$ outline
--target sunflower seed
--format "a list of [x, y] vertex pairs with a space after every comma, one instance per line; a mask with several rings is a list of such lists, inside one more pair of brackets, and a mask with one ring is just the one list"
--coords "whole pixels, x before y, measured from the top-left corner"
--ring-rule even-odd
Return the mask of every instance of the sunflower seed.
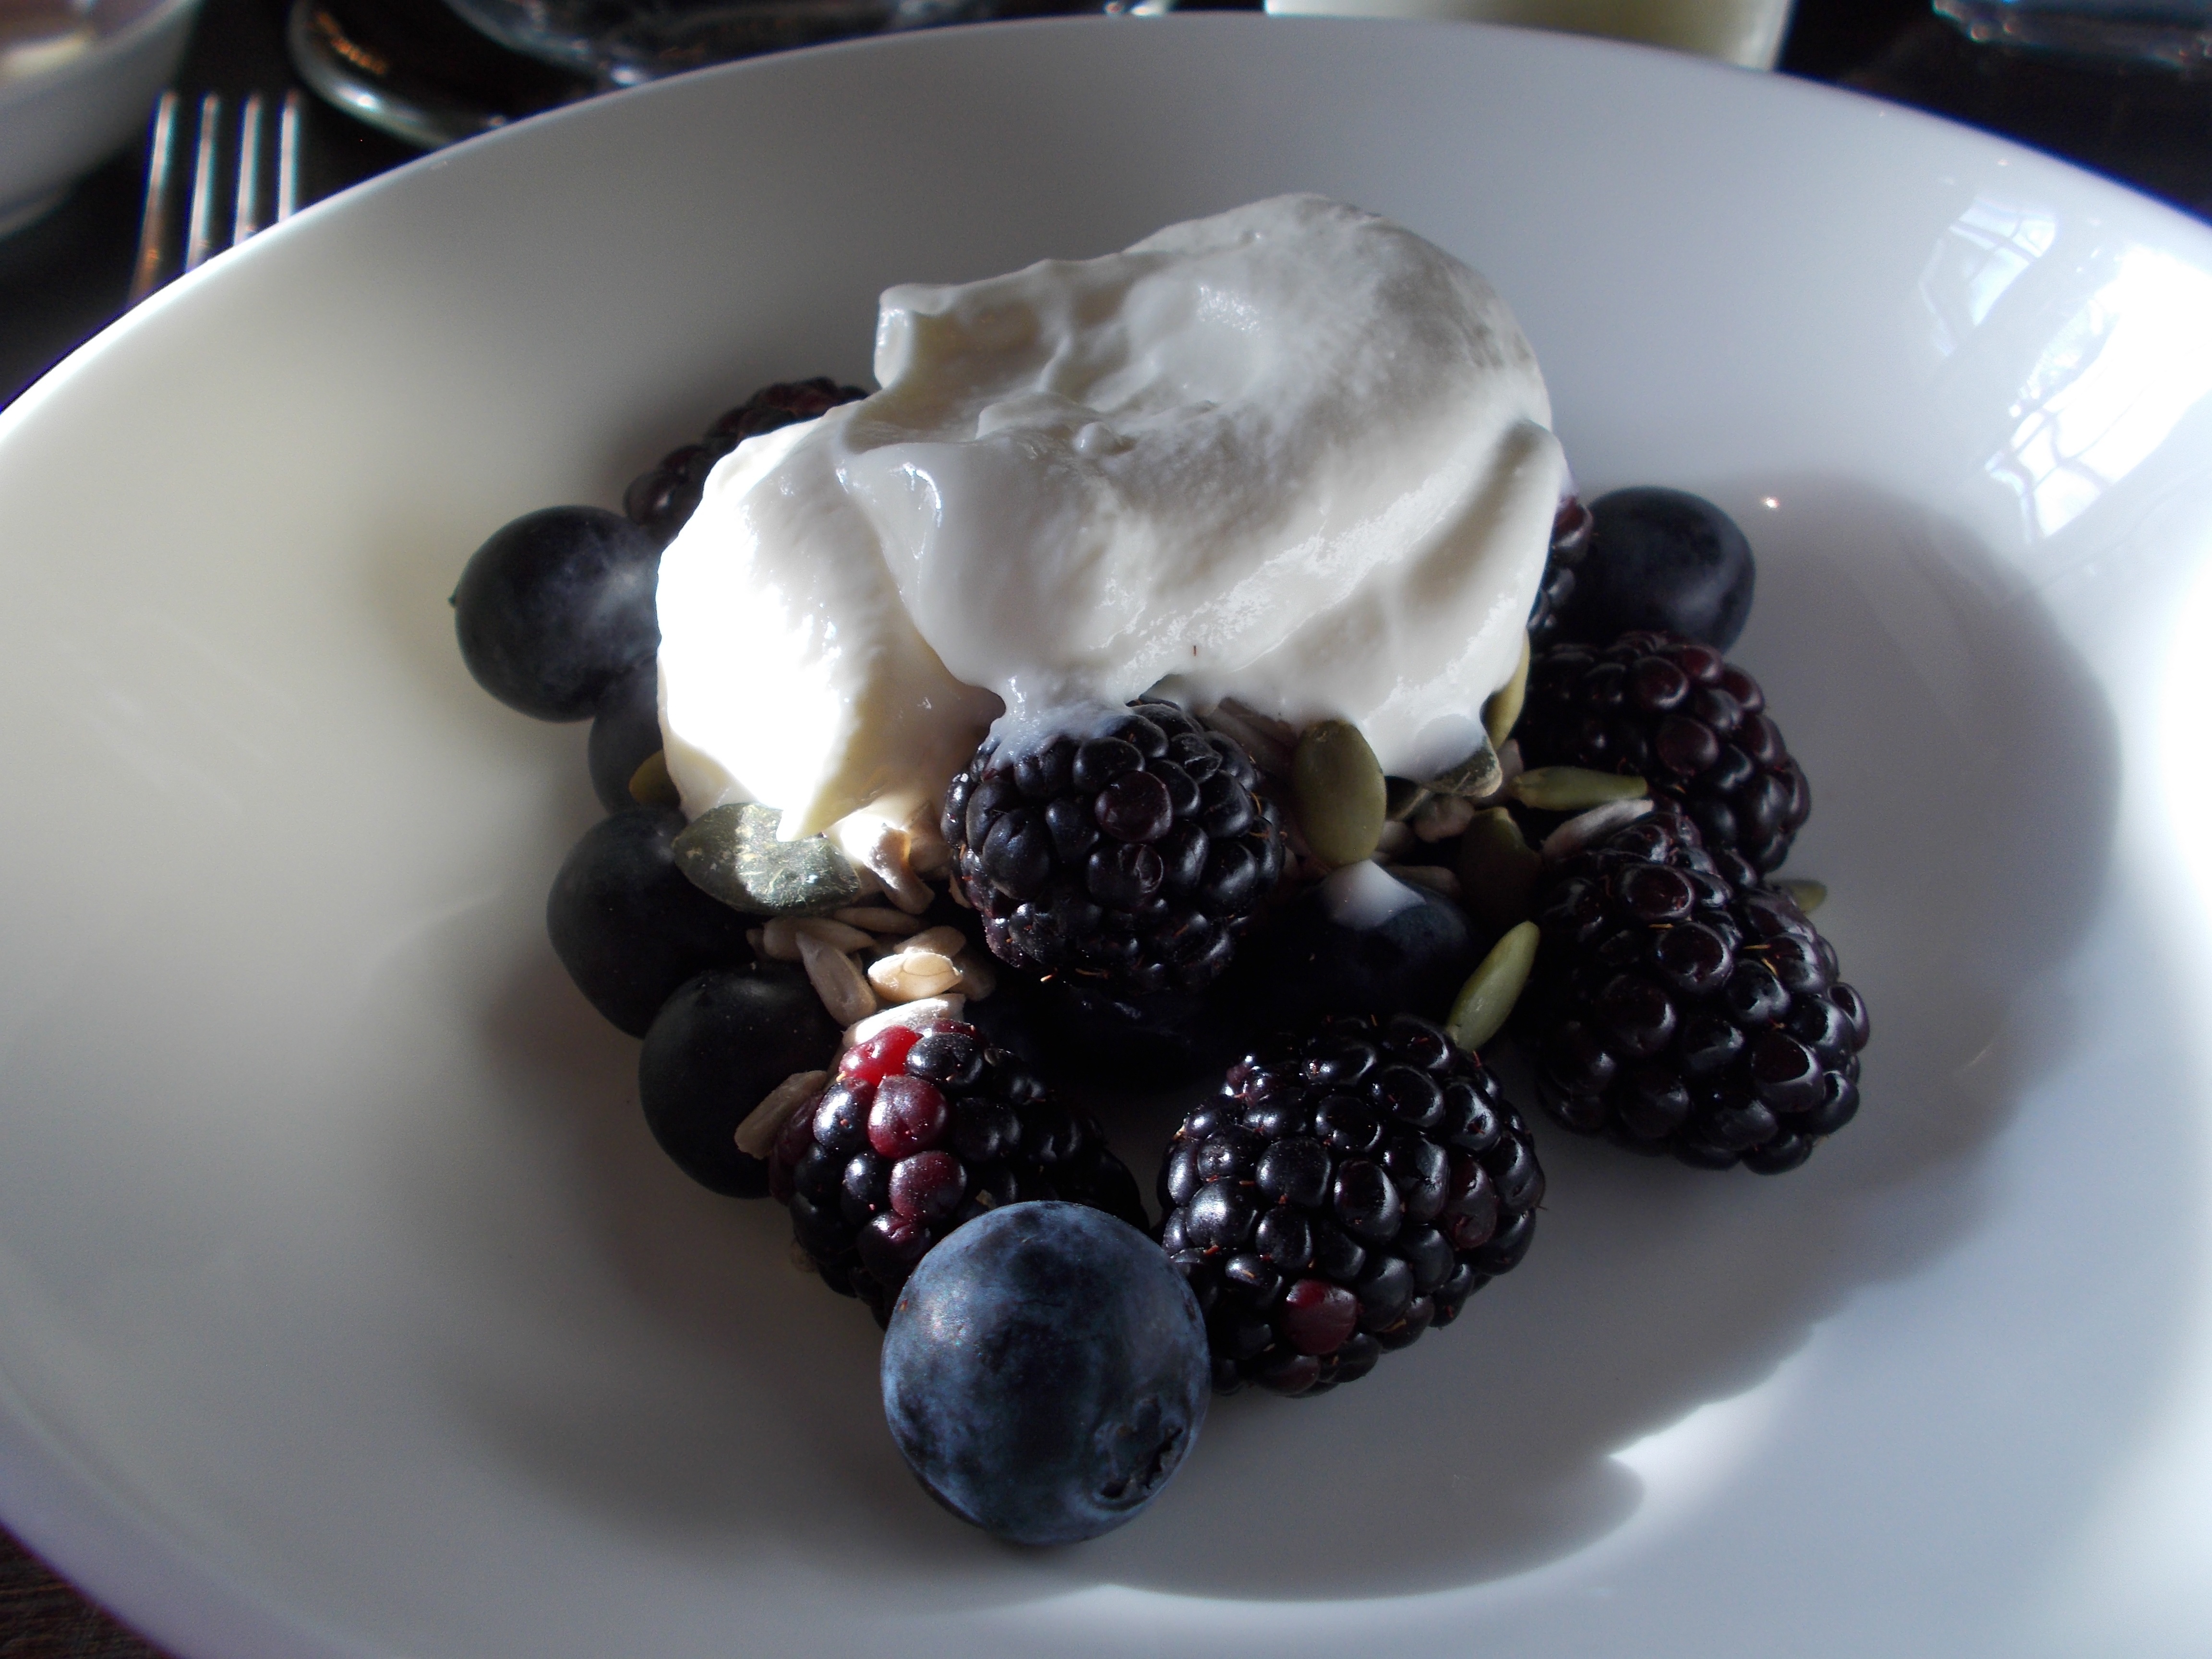
[[1537, 951], [1540, 932], [1533, 921], [1522, 921], [1508, 931], [1484, 958], [1456, 997], [1447, 1020], [1446, 1031], [1461, 1048], [1472, 1054], [1494, 1037], [1505, 1024], [1528, 980]]
[[927, 830], [915, 829], [908, 831], [907, 866], [916, 875], [932, 881], [942, 881], [951, 877], [953, 860], [950, 847], [939, 836]]
[[882, 826], [860, 854], [859, 862], [875, 874], [894, 905], [913, 915], [927, 910], [933, 897], [931, 889], [916, 875], [910, 860], [910, 841], [907, 831], [888, 823]]
[[878, 943], [876, 938], [865, 931], [828, 917], [802, 917], [791, 920], [795, 933], [815, 937], [838, 951], [848, 953], [875, 948]]
[[759, 954], [769, 960], [796, 962], [800, 961], [797, 932], [791, 917], [773, 918], [761, 931], [761, 943], [757, 948]]
[[1479, 810], [1474, 802], [1460, 796], [1437, 795], [1426, 799], [1409, 820], [1413, 835], [1421, 842], [1430, 843], [1449, 839], [1463, 833]]
[[738, 1125], [733, 1136], [738, 1151], [751, 1158], [764, 1159], [768, 1158], [781, 1131], [794, 1110], [819, 1096], [830, 1076], [825, 1069], [793, 1073], [769, 1092]]
[[959, 1019], [966, 1000], [959, 994], [950, 994], [895, 1006], [851, 1024], [843, 1033], [840, 1048], [849, 1048], [896, 1025], [918, 1028], [938, 1019]]
[[855, 1023], [875, 1012], [879, 1006], [875, 993], [852, 958], [810, 934], [799, 933], [797, 941], [801, 960], [808, 978], [832, 1017], [843, 1025]]
[[913, 917], [906, 912], [888, 908], [862, 906], [842, 908], [832, 913], [831, 919], [878, 935], [896, 935], [903, 933], [911, 927]]
[[931, 928], [906, 939], [890, 947], [896, 951], [925, 951], [951, 957], [957, 956], [968, 945], [967, 937], [958, 928], [945, 925]]
[[1574, 812], [1612, 802], [1645, 796], [1648, 787], [1642, 778], [1574, 767], [1553, 766], [1523, 771], [1507, 786], [1507, 793], [1524, 805], [1542, 811]]
[[1613, 801], [1585, 811], [1558, 826], [1544, 839], [1540, 854], [1544, 863], [1557, 863], [1572, 856], [1651, 811], [1652, 804], [1648, 798]]
[[954, 988], [961, 981], [961, 971], [949, 957], [930, 950], [908, 950], [884, 957], [870, 965], [866, 974], [869, 985], [889, 1003], [905, 1003], [944, 994]]

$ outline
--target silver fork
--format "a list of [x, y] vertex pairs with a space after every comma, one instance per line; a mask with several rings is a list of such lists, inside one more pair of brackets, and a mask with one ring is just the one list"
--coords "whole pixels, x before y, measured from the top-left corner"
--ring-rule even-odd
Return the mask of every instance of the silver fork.
[[[228, 241], [216, 241], [225, 185], [220, 160], [224, 107], [221, 95], [207, 93], [199, 101], [181, 263], [169, 270], [170, 228], [177, 161], [178, 93], [165, 91], [156, 106], [149, 143], [146, 192], [128, 302], [133, 306], [175, 274], [193, 270], [223, 247], [237, 246], [264, 227], [263, 185], [267, 171], [265, 103], [260, 92], [249, 94], [240, 109], [237, 126], [234, 173], [228, 185], [229, 231]], [[289, 218], [298, 205], [302, 94], [295, 90], [286, 93], [279, 112], [276, 148], [274, 221]]]

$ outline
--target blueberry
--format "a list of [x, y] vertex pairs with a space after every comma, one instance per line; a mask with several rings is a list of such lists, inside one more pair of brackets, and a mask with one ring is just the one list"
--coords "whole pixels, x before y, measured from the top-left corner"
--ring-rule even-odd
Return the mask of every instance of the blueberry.
[[1242, 946], [1231, 970], [1224, 998], [1255, 1026], [1297, 1025], [1331, 1012], [1389, 1014], [1405, 1012], [1441, 1020], [1486, 946], [1460, 908], [1430, 890], [1408, 888], [1419, 897], [1372, 927], [1353, 927], [1332, 920], [1321, 890], [1311, 890], [1278, 912]]
[[1656, 486], [1615, 490], [1594, 502], [1592, 538], [1559, 622], [1559, 639], [1607, 644], [1624, 632], [1645, 629], [1669, 631], [1723, 650], [1732, 644], [1743, 629], [1753, 602], [1755, 572], [1752, 550], [1741, 528], [1720, 508], [1696, 495]]
[[657, 665], [648, 659], [618, 681], [603, 701], [592, 723], [587, 746], [587, 763], [593, 790], [608, 812], [623, 812], [636, 804], [629, 792], [629, 782], [639, 766], [664, 746], [657, 706]]
[[1196, 1300], [1164, 1252], [1139, 1231], [1094, 1208], [1044, 1201], [997, 1208], [961, 1226], [924, 1259], [899, 1295], [886, 1332], [880, 1364], [886, 1417], [898, 1448], [926, 1489], [953, 1513], [1012, 1542], [1066, 1544], [1101, 1534], [1133, 1517], [1157, 1496], [1189, 1452], [1205, 1418], [1212, 1382], [1206, 1335]]
[[[714, 1192], [738, 1197], [763, 1197], [768, 1191], [767, 1164], [738, 1151], [732, 1139], [738, 1125], [771, 1091], [793, 1073], [830, 1066], [841, 1033], [805, 979], [798, 970], [765, 963], [757, 968], [708, 970], [685, 981], [665, 1001], [647, 1034], [640, 1058], [639, 1088], [647, 1126], [661, 1147], [684, 1173]], [[831, 1180], [842, 1177], [842, 1164], [829, 1170]]]
[[659, 545], [650, 534], [620, 514], [587, 507], [561, 507], [528, 514], [501, 528], [470, 558], [452, 598], [460, 650], [469, 671], [491, 696], [526, 714], [548, 720], [574, 720], [590, 716], [627, 673], [657, 652], [659, 639], [655, 599]]
[[644, 1036], [665, 999], [683, 981], [708, 967], [743, 964], [752, 956], [744, 935], [750, 919], [712, 898], [685, 878], [672, 860], [672, 842], [685, 823], [676, 810], [633, 806], [596, 824], [574, 845], [557, 874], [547, 903], [547, 927], [556, 955], [587, 1000], [611, 1023], [632, 1036]]

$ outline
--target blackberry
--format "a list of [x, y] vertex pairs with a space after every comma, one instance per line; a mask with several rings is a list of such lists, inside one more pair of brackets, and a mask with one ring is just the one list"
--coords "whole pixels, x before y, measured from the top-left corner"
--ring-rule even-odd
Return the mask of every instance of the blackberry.
[[1259, 774], [1243, 749], [1170, 703], [1142, 700], [1100, 718], [1083, 737], [1064, 735], [1018, 747], [989, 738], [947, 791], [940, 828], [955, 856], [955, 879], [981, 919], [987, 944], [995, 957], [1016, 967], [1091, 981], [1123, 996], [1200, 989], [1221, 975], [1257, 908], [1281, 875], [1285, 847], [1278, 810], [1255, 791]]
[[833, 1290], [863, 1299], [883, 1323], [908, 1275], [927, 1251], [962, 1224], [999, 1205], [1055, 1198], [1097, 1207], [1144, 1231], [1149, 1227], [1134, 1178], [1108, 1147], [1095, 1120], [1060, 1103], [1006, 1051], [988, 1045], [971, 1024], [941, 1020], [920, 1030], [895, 1026], [847, 1050], [817, 1103], [794, 1112], [774, 1150], [769, 1170], [769, 1193], [788, 1206], [795, 1239]]
[[1216, 1389], [1232, 1392], [1249, 1381], [1285, 1394], [1314, 1394], [1366, 1374], [1386, 1350], [1407, 1346], [1431, 1327], [1449, 1324], [1474, 1290], [1519, 1263], [1529, 1243], [1546, 1182], [1530, 1136], [1489, 1071], [1429, 1022], [1403, 1013], [1389, 1018], [1334, 1015], [1233, 1065], [1215, 1098], [1188, 1115], [1175, 1135], [1161, 1174], [1162, 1241], [1206, 1311]]
[[1679, 800], [1712, 848], [1733, 848], [1763, 875], [1782, 865], [1812, 805], [1804, 771], [1789, 752], [1755, 680], [1712, 647], [1666, 634], [1632, 631], [1603, 647], [1561, 643], [1540, 651], [1532, 660], [1526, 703], [1515, 732], [1527, 766], [1569, 765], [1640, 775], [1658, 795]]
[[1864, 1001], [1838, 978], [1836, 952], [1784, 891], [1762, 884], [1748, 862], [1726, 849], [1707, 850], [1694, 823], [1678, 809], [1664, 806], [1563, 863], [1537, 892], [1535, 917], [1542, 934], [1534, 975], [1515, 1012], [1516, 1024], [1537, 1047], [1540, 1100], [1563, 1127], [1705, 1168], [1744, 1165], [1769, 1175], [1796, 1167], [1857, 1111], [1861, 1051], [1869, 1033]]
[[657, 465], [634, 479], [624, 492], [625, 514], [665, 546], [696, 508], [705, 479], [713, 466], [745, 439], [818, 416], [832, 407], [867, 396], [866, 391], [818, 376], [800, 382], [771, 384], [717, 418], [707, 429], [699, 443], [683, 446], [664, 456]]
[[1561, 503], [1556, 513], [1548, 553], [1527, 626], [1532, 649], [1540, 649], [1559, 633], [1561, 616], [1570, 608], [1576, 591], [1577, 574], [1591, 543], [1594, 521], [1592, 512], [1578, 497], [1571, 496]]

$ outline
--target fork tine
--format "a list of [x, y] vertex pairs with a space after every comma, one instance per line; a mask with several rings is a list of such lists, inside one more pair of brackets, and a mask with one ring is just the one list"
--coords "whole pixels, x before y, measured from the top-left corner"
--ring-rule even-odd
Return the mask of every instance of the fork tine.
[[280, 222], [291, 216], [297, 208], [299, 191], [299, 161], [303, 112], [301, 94], [296, 88], [288, 91], [283, 104], [280, 124], [276, 218]]
[[173, 89], [163, 92], [156, 106], [149, 144], [146, 188], [140, 233], [127, 302], [134, 307], [158, 285], [166, 243], [170, 188], [174, 165], [175, 131], [178, 96]]
[[197, 133], [197, 151], [188, 216], [187, 235], [183, 270], [188, 272], [198, 268], [214, 250], [214, 228], [217, 137], [222, 103], [218, 94], [209, 92], [201, 100]]
[[250, 93], [241, 110], [231, 239], [231, 246], [240, 245], [262, 228], [259, 222], [264, 102], [260, 92]]

